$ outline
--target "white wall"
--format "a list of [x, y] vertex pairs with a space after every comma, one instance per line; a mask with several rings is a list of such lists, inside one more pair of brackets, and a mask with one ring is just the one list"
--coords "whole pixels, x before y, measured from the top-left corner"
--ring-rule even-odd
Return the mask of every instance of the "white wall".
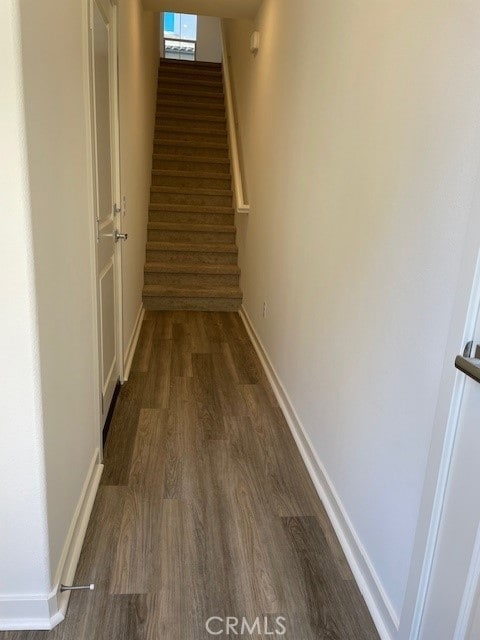
[[124, 292], [123, 298], [124, 344], [126, 358], [142, 300], [143, 276], [150, 190], [154, 126], [156, 105], [157, 77], [159, 57], [159, 20], [154, 13], [143, 11], [141, 0], [119, 0], [119, 102], [121, 169], [121, 191], [126, 200], [126, 212], [122, 222], [123, 230], [128, 233], [128, 241], [122, 245], [122, 261]]
[[[227, 21], [241, 140], [252, 214], [238, 220], [244, 306], [292, 402], [333, 489], [354, 549], [364, 566], [374, 602], [393, 636], [402, 613], [450, 322], [478, 162], [480, 87], [478, 83], [480, 8], [467, 1], [451, 4], [426, 1], [407, 6], [400, 0], [384, 4], [372, 1], [366, 3], [265, 0], [255, 22]], [[261, 47], [256, 59], [248, 51], [248, 37], [254, 26], [261, 32]], [[269, 305], [267, 319], [262, 318], [263, 300]]]
[[202, 16], [198, 16], [197, 25], [197, 34], [196, 59], [199, 61], [213, 62], [218, 63], [222, 61], [222, 52], [221, 29], [220, 19], [215, 17]]
[[21, 60], [19, 54], [20, 28], [17, 1], [8, 0], [0, 4], [0, 75], [3, 90], [0, 105], [0, 133], [3, 151], [0, 155], [0, 209], [2, 213], [2, 232], [0, 236], [0, 272], [2, 276], [2, 311], [0, 315], [0, 349], [3, 364], [0, 376], [0, 441], [0, 501], [2, 512], [2, 524], [0, 528], [0, 624], [10, 615], [15, 616], [11, 602], [15, 597], [48, 591], [50, 584], [48, 556], [48, 541], [45, 518], [46, 496], [41, 410], [41, 397], [35, 291], [34, 287], [33, 248], [28, 177], [26, 167], [26, 149]]
[[96, 362], [92, 245], [92, 222], [90, 218], [89, 165], [87, 149], [87, 105], [85, 96], [84, 33], [83, 3], [76, 0], [47, 0], [40, 4], [34, 0], [20, 0], [22, 27], [22, 52], [27, 129], [28, 163], [35, 256], [35, 279], [37, 292], [43, 407], [44, 443], [46, 461], [50, 560], [52, 580], [56, 573], [67, 534], [94, 452], [97, 447], [95, 370]]

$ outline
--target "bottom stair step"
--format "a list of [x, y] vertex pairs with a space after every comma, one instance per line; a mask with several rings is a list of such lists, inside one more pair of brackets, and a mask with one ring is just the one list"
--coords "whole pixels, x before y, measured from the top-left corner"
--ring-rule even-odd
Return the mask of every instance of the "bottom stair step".
[[145, 308], [152, 310], [194, 310], [217, 311], [234, 311], [239, 309], [242, 299], [242, 291], [237, 287], [225, 287], [205, 288], [197, 287], [193, 288], [181, 287], [171, 287], [160, 285], [145, 285], [143, 291], [143, 299]]
[[193, 264], [163, 263], [147, 263], [144, 270], [144, 275], [145, 285], [155, 284], [178, 288], [183, 287], [191, 288], [198, 287], [209, 289], [216, 286], [239, 287], [240, 268], [236, 265], [230, 264], [205, 264], [199, 263]]

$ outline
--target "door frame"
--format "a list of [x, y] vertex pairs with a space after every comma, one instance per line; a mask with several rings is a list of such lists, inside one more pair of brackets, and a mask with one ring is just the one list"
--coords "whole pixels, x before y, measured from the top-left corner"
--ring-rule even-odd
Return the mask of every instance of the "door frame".
[[[95, 110], [95, 92], [93, 62], [93, 9], [95, 4], [106, 19], [101, 0], [85, 0], [85, 42], [84, 71], [87, 107], [86, 111], [87, 123], [87, 152], [89, 160], [89, 191], [90, 205], [89, 210], [92, 264], [93, 303], [94, 313], [94, 348], [96, 352], [94, 384], [96, 414], [95, 419], [101, 461], [103, 460], [102, 413], [101, 364], [100, 359], [101, 335], [99, 299], [99, 289], [97, 279], [98, 266], [97, 261], [96, 188]], [[115, 227], [121, 232], [123, 213], [121, 202], [120, 142], [118, 73], [118, 13], [117, 0], [103, 0], [111, 6], [109, 68], [111, 140], [112, 178], [114, 199], [117, 209]], [[115, 324], [118, 380], [122, 385], [124, 381], [123, 316], [123, 278], [121, 242], [117, 242], [115, 248], [115, 275], [116, 279], [115, 296]]]

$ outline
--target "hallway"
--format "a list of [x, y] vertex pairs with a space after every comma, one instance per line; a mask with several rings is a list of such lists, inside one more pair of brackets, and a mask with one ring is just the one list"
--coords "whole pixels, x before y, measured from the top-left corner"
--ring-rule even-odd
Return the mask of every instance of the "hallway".
[[[276, 614], [285, 618], [287, 640], [375, 640], [378, 636], [337, 541], [239, 316], [235, 313], [151, 312], [146, 315], [130, 378], [119, 396], [107, 442], [104, 471], [75, 579], [76, 584], [95, 582], [95, 591], [72, 594], [66, 621], [51, 632], [0, 632], [1, 640], [195, 640], [236, 635], [209, 635], [204, 628], [209, 617], [245, 616], [251, 626], [259, 615], [263, 634], [243, 632], [244, 637], [272, 637]], [[210, 628], [217, 633], [223, 625], [216, 619]]]

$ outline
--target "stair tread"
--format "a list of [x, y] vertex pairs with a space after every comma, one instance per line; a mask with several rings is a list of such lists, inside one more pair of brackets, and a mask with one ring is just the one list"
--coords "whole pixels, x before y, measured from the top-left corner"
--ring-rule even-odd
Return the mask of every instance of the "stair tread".
[[209, 274], [236, 275], [240, 274], [240, 269], [238, 265], [215, 263], [217, 264], [196, 263], [188, 264], [190, 263], [184, 264], [157, 262], [150, 262], [145, 263], [145, 271], [152, 273], [163, 273], [178, 274], [176, 273]]
[[180, 75], [185, 74], [196, 75], [204, 77], [208, 77], [219, 78], [223, 77], [222, 68], [211, 69], [198, 67], [199, 68], [176, 68], [173, 66], [169, 66], [159, 65], [159, 74], [164, 75], [173, 74], [171, 75], [180, 74]]
[[235, 233], [235, 225], [222, 225], [206, 224], [188, 223], [166, 222], [148, 222], [148, 229], [155, 230], [176, 230], [180, 231], [203, 232], [228, 233]]
[[152, 169], [152, 175], [167, 177], [172, 177], [200, 179], [209, 179], [228, 180], [232, 178], [229, 172], [220, 173], [216, 172], [188, 170], [164, 169]]
[[221, 253], [235, 253], [239, 250], [235, 244], [223, 243], [185, 243], [173, 242], [147, 241], [147, 250], [156, 250], [173, 251], [186, 252], [190, 251], [194, 252]]
[[169, 118], [177, 120], [182, 120], [204, 122], [208, 122], [221, 123], [226, 124], [226, 117], [218, 115], [196, 114], [195, 113], [189, 114], [181, 113], [177, 113], [173, 111], [165, 111], [162, 109], [157, 109], [156, 116], [158, 118], [160, 117]]
[[191, 60], [182, 60], [160, 57], [160, 67], [172, 67], [197, 68], [201, 68], [222, 69], [222, 62], [215, 62]]
[[242, 298], [242, 293], [239, 287], [218, 285], [216, 286], [202, 287], [172, 286], [157, 284], [143, 285], [143, 295], [150, 296], [177, 297], [190, 297], [194, 298], [207, 297]]
[[[169, 154], [153, 153], [153, 160], [160, 160], [177, 162], [178, 161], [191, 162], [207, 164], [209, 163], [214, 164], [230, 164], [230, 158], [196, 156], [176, 154]], [[181, 170], [162, 169], [153, 171], [169, 171], [173, 172], [177, 171], [180, 173], [186, 173], [195, 172], [192, 170]], [[228, 174], [218, 174], [221, 175], [230, 175]]]
[[222, 89], [223, 87], [223, 82], [221, 76], [217, 78], [200, 76], [196, 77], [185, 77], [181, 72], [176, 75], [164, 74], [160, 73], [158, 83], [159, 86], [163, 86], [166, 84], [182, 84], [183, 86], [188, 85], [212, 87]]
[[223, 113], [225, 113], [225, 108], [223, 104], [197, 103], [199, 102], [184, 103], [186, 102], [182, 100], [168, 99], [162, 98], [157, 97], [157, 108], [159, 106], [178, 107], [187, 108], [192, 111], [195, 111], [195, 109], [201, 109], [221, 111]]
[[223, 90], [215, 91], [210, 91], [196, 90], [193, 88], [186, 88], [184, 89], [176, 87], [167, 87], [163, 86], [157, 90], [157, 99], [161, 99], [163, 97], [167, 95], [184, 96], [192, 96], [210, 98], [217, 100], [221, 99], [223, 103], [224, 97]]
[[196, 195], [229, 196], [233, 195], [232, 190], [228, 189], [200, 188], [194, 188], [182, 186], [183, 187], [173, 186], [161, 186], [151, 185], [151, 191], [157, 193], [181, 194]]
[[154, 210], [161, 211], [176, 212], [199, 213], [214, 213], [233, 214], [233, 207], [229, 207], [213, 205], [197, 205], [161, 203], [150, 203], [149, 207]]
[[189, 147], [194, 146], [195, 148], [214, 149], [228, 149], [228, 145], [227, 143], [196, 140], [178, 140], [166, 138], [154, 138], [154, 144], [173, 145], [177, 147]]
[[208, 129], [197, 127], [199, 128], [189, 128], [176, 125], [177, 126], [163, 125], [155, 125], [155, 131], [160, 131], [172, 133], [196, 134], [200, 134], [220, 136], [227, 137], [227, 130], [219, 129]]

